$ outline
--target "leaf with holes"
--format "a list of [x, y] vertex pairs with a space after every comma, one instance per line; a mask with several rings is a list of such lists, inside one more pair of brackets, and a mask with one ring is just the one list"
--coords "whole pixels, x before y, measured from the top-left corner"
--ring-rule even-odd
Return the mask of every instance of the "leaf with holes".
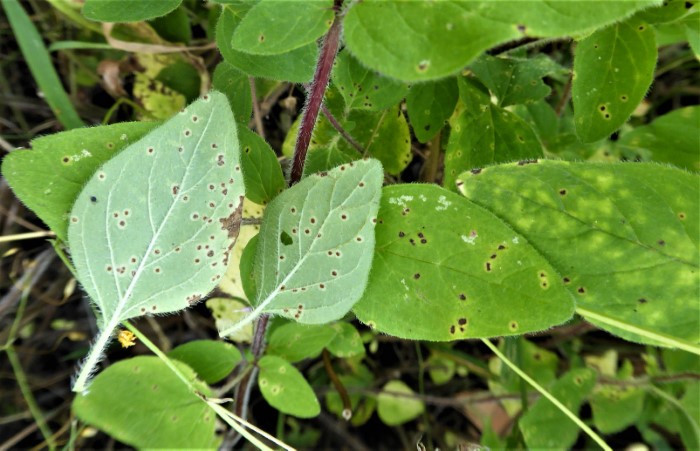
[[[142, 356], [116, 362], [96, 377], [89, 393], [77, 395], [72, 405], [76, 416], [86, 423], [95, 426], [120, 441], [139, 448], [179, 448], [214, 449], [220, 441], [215, 434], [216, 416], [204, 402], [197, 396], [158, 357]], [[192, 382], [198, 391], [207, 396], [212, 395], [209, 387], [197, 379], [194, 371], [182, 362], [173, 361], [174, 365]]]
[[455, 178], [464, 171], [495, 163], [541, 157], [542, 149], [537, 136], [529, 125], [517, 115], [492, 103], [489, 96], [476, 81], [462, 77], [459, 81], [460, 99], [462, 103], [462, 111], [457, 113], [450, 119], [451, 131], [445, 155], [444, 187], [455, 191]]
[[233, 34], [231, 44], [233, 49], [250, 54], [263, 55], [274, 55], [291, 51], [309, 44], [313, 44], [328, 31], [334, 19], [333, 0], [300, 1], [296, 0], [260, 0], [251, 7]]
[[596, 32], [582, 40], [577, 44], [574, 65], [574, 76], [572, 86], [572, 97], [574, 105], [574, 120], [578, 137], [585, 142], [593, 142], [607, 137], [624, 124], [644, 97], [653, 79], [657, 56], [656, 40], [653, 28], [636, 17], [623, 21]]
[[[231, 248], [238, 234], [244, 187], [239, 161], [239, 152], [235, 123], [226, 96], [217, 92], [211, 92], [103, 165], [83, 188], [71, 212], [68, 233], [68, 240], [78, 279], [100, 312], [100, 335], [86, 362], [88, 372], [99, 359], [99, 354], [119, 321], [147, 314], [161, 314], [183, 309], [197, 302], [216, 286], [225, 271]], [[84, 371], [77, 383], [77, 388], [84, 388], [86, 376]]]
[[137, 141], [159, 124], [154, 122], [132, 122], [103, 126], [77, 129], [42, 137], [32, 140], [32, 150], [16, 150], [5, 156], [2, 162], [2, 174], [17, 196], [45, 222], [63, 242], [67, 240], [68, 218], [70, 210], [82, 188], [100, 165], [130, 144]]
[[263, 396], [270, 405], [281, 412], [301, 418], [311, 418], [317, 416], [320, 412], [320, 404], [311, 387], [300, 372], [286, 360], [276, 356], [266, 355], [259, 360], [258, 365], [260, 372], [258, 379], [258, 385]]
[[[535, 246], [556, 270], [579, 306], [593, 312], [695, 343], [700, 340], [700, 248], [700, 184], [697, 176], [681, 170], [650, 163], [619, 164], [575, 163], [543, 160], [533, 164], [504, 164], [461, 175], [458, 183], [463, 194], [500, 217]], [[649, 338], [587, 318], [591, 322], [628, 340], [658, 345]]]
[[469, 67], [497, 99], [499, 106], [503, 107], [515, 104], [526, 103], [532, 103], [550, 95], [551, 88], [543, 82], [542, 78], [556, 72], [567, 72], [546, 55], [537, 55], [529, 59], [521, 58], [493, 57], [485, 53]]
[[493, 214], [456, 194], [434, 185], [395, 185], [384, 188], [376, 232], [377, 241], [374, 261], [367, 288], [362, 298], [353, 309], [360, 320], [379, 331], [403, 338], [438, 341], [520, 334], [544, 329], [566, 321], [573, 314], [573, 299], [552, 267], [523, 236], [515, 232]]
[[[383, 177], [382, 166], [377, 160], [359, 160], [338, 167], [328, 172], [311, 175], [278, 196], [267, 206], [258, 240], [254, 272], [258, 294], [253, 304], [256, 308], [250, 319], [261, 313], [272, 313], [307, 324], [319, 324], [339, 319], [349, 311], [364, 291], [371, 264], [374, 247], [374, 231]], [[225, 336], [231, 329], [219, 332]]]

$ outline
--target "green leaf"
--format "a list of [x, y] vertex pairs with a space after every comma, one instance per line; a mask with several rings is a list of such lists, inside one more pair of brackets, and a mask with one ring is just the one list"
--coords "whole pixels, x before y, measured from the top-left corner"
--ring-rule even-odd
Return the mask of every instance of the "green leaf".
[[158, 35], [170, 42], [188, 44], [192, 38], [192, 29], [188, 15], [184, 8], [177, 8], [165, 16], [155, 18], [149, 23], [158, 34]]
[[163, 83], [166, 87], [183, 94], [188, 102], [192, 102], [199, 97], [201, 82], [199, 74], [196, 68], [187, 62], [179, 60], [162, 69], [155, 78], [155, 80]]
[[264, 139], [250, 130], [242, 127], [240, 133], [241, 158], [247, 198], [256, 203], [266, 204], [286, 188], [286, 182], [276, 155]]
[[85, 17], [92, 20], [104, 22], [135, 22], [152, 19], [165, 15], [176, 9], [182, 2], [182, 0], [162, 0], [154, 1], [132, 0], [85, 0], [82, 12]]
[[255, 55], [238, 51], [231, 47], [231, 40], [237, 26], [250, 7], [249, 2], [233, 5], [222, 5], [222, 11], [216, 26], [216, 43], [225, 61], [244, 73], [251, 76], [300, 83], [308, 82], [312, 79], [318, 55], [318, 49], [315, 42], [289, 52], [276, 55]]
[[[349, 133], [365, 154], [380, 160], [386, 172], [390, 174], [398, 174], [405, 169], [411, 160], [411, 140], [409, 127], [398, 105], [383, 111], [376, 112], [357, 110], [345, 110], [340, 106], [334, 106], [333, 103], [341, 100], [337, 90], [330, 89], [325, 95], [330, 109], [345, 131]], [[321, 171], [360, 158], [361, 154], [337, 131], [325, 117], [320, 117], [313, 132], [308, 154], [305, 174]], [[286, 136], [282, 153], [292, 156], [298, 129], [299, 120], [297, 120]]]
[[502, 107], [515, 104], [526, 103], [532, 103], [550, 95], [551, 88], [542, 81], [543, 77], [556, 72], [560, 72], [564, 69], [543, 53], [527, 59], [518, 58], [494, 57], [484, 54], [469, 67], [498, 100], [498, 105]]
[[348, 51], [341, 51], [334, 62], [333, 75], [333, 82], [343, 97], [347, 108], [377, 111], [391, 107], [401, 101], [408, 91], [408, 86], [404, 83], [399, 82], [383, 76], [363, 66]]
[[333, 0], [296, 1], [292, 0], [261, 0], [253, 5], [234, 32], [232, 39], [232, 48], [236, 50], [251, 54], [264, 55], [274, 55], [288, 52], [310, 44], [314, 44], [316, 40], [325, 34], [333, 22], [334, 17]]
[[[460, 176], [461, 190], [466, 196], [499, 216], [535, 246], [557, 270], [567, 288], [575, 297], [578, 305], [596, 313], [693, 342], [700, 340], [700, 305], [696, 302], [700, 295], [700, 246], [700, 185], [698, 177], [678, 169], [645, 163], [622, 164], [571, 163], [559, 161], [539, 161], [538, 164], [510, 164], [491, 167], [474, 174], [466, 173]], [[658, 344], [642, 336], [588, 319], [593, 323], [628, 340]]]
[[366, 292], [353, 310], [361, 321], [382, 332], [403, 338], [443, 341], [471, 338], [521, 334], [547, 328], [571, 318], [573, 307], [572, 297], [565, 289], [555, 270], [521, 235], [513, 231], [496, 216], [458, 195], [433, 185], [395, 185], [384, 188], [376, 232], [377, 242], [372, 270]]
[[637, 387], [629, 387], [609, 385], [602, 385], [595, 390], [591, 396], [590, 403], [592, 409], [594, 425], [601, 432], [605, 434], [612, 434], [623, 430], [629, 426], [634, 425], [642, 414], [646, 395], [645, 391]]
[[168, 357], [178, 360], [186, 364], [196, 372], [199, 377], [208, 384], [213, 384], [222, 380], [231, 373], [237, 364], [241, 361], [242, 357], [240, 351], [234, 346], [228, 343], [211, 340], [196, 340], [184, 344], [177, 347], [168, 353]]
[[456, 78], [451, 77], [440, 81], [414, 84], [411, 88], [406, 99], [407, 112], [415, 135], [419, 142], [425, 143], [431, 140], [444, 126], [448, 118], [453, 114], [458, 98], [458, 90]]
[[638, 17], [648, 23], [653, 24], [673, 22], [680, 18], [687, 13], [690, 6], [689, 2], [682, 0], [665, 0], [662, 5], [647, 9], [638, 13]]
[[682, 22], [685, 33], [686, 38], [693, 52], [696, 57], [696, 59], [700, 57], [700, 31], [698, 28], [697, 24], [700, 19], [700, 12], [695, 12], [695, 13], [688, 15]]
[[267, 206], [258, 241], [254, 272], [258, 291], [255, 303], [256, 311], [276, 314], [307, 324], [325, 323], [341, 318], [357, 302], [365, 287], [371, 264], [374, 245], [374, 231], [383, 177], [381, 165], [375, 160], [360, 160], [343, 165], [326, 173], [311, 175], [278, 196]]
[[455, 375], [456, 367], [454, 360], [438, 354], [433, 354], [426, 362], [432, 382], [436, 385], [443, 385], [451, 381]]
[[531, 127], [517, 115], [492, 103], [488, 94], [482, 91], [473, 80], [462, 78], [459, 82], [461, 100], [465, 106], [463, 111], [450, 119], [451, 131], [445, 157], [445, 171], [443, 184], [447, 189], [455, 190], [456, 177], [465, 170], [482, 167], [490, 164], [541, 157], [542, 149], [538, 139]]
[[425, 409], [423, 402], [412, 397], [414, 394], [413, 390], [400, 380], [393, 380], [385, 384], [377, 398], [377, 412], [381, 420], [387, 425], [392, 426], [396, 426], [412, 420], [418, 417]]
[[700, 107], [694, 106], [677, 109], [657, 118], [649, 124], [645, 126], [638, 127], [622, 135], [616, 145], [630, 152], [646, 151], [651, 153], [651, 157], [654, 161], [670, 163], [682, 168], [697, 172], [700, 171], [700, 134], [698, 130], [700, 123]]
[[336, 335], [337, 331], [330, 326], [325, 324], [321, 325], [306, 325], [293, 322], [280, 326], [271, 333], [267, 350], [267, 354], [276, 355], [290, 362], [296, 362], [304, 359], [317, 357]]
[[536, 1], [528, 2], [526, 8], [521, 1], [475, 2], [453, 1], [425, 2], [389, 2], [381, 0], [366, 0], [352, 4], [344, 22], [344, 36], [348, 49], [366, 66], [397, 79], [409, 81], [432, 80], [455, 74], [486, 50], [498, 44], [524, 36], [552, 37], [579, 34], [621, 20], [641, 8], [660, 4], [662, 0], [612, 2], [564, 1], [556, 2]]
[[344, 19], [344, 36], [347, 47], [361, 62], [370, 68], [395, 78], [408, 81], [432, 80], [456, 73], [482, 52], [492, 46], [519, 36], [517, 29], [509, 24], [483, 17], [478, 11], [484, 6], [476, 2], [443, 1], [437, 2], [392, 2], [367, 0], [353, 4]]
[[575, 113], [576, 133], [583, 142], [591, 142], [606, 138], [624, 124], [644, 97], [653, 79], [657, 56], [657, 51], [654, 30], [640, 19], [635, 17], [595, 32], [578, 43], [574, 63], [574, 76], [572, 86], [572, 96]]
[[258, 377], [258, 385], [263, 396], [270, 405], [281, 412], [301, 418], [311, 418], [317, 416], [320, 412], [320, 405], [312, 389], [301, 373], [292, 365], [281, 357], [266, 355], [258, 363], [260, 373]]
[[[215, 435], [216, 417], [207, 405], [203, 402], [157, 357], [141, 356], [117, 362], [98, 375], [91, 386], [89, 393], [80, 393], [73, 402], [73, 411], [84, 422], [94, 426], [120, 441], [138, 448], [197, 448], [216, 449], [219, 441]], [[197, 380], [193, 370], [181, 362], [173, 361], [173, 363], [195, 386], [204, 395], [211, 395], [209, 387]]]
[[215, 68], [212, 78], [212, 84], [213, 88], [225, 94], [228, 99], [236, 121], [246, 127], [252, 115], [252, 98], [249, 77], [224, 60]]
[[2, 174], [19, 199], [37, 214], [61, 240], [67, 241], [68, 219], [70, 210], [82, 188], [100, 165], [127, 146], [137, 141], [159, 124], [152, 122], [132, 122], [96, 127], [78, 129], [37, 138], [31, 142], [33, 149], [13, 151], [3, 159]]
[[[579, 428], [554, 405], [547, 398], [540, 398], [522, 417], [519, 422], [519, 427], [523, 434], [527, 447], [533, 449], [563, 450], [568, 449], [574, 444], [579, 434]], [[567, 373], [554, 384], [550, 390], [551, 394], [569, 409], [576, 413], [593, 388], [596, 382], [596, 373], [590, 369], [577, 369]]]
[[338, 322], [331, 325], [331, 326], [336, 332], [335, 337], [330, 341], [326, 347], [330, 353], [337, 357], [346, 358], [365, 354], [365, 350], [359, 333], [353, 325], [345, 322]]
[[87, 368], [95, 364], [113, 329], [123, 320], [147, 314], [161, 314], [181, 310], [197, 302], [216, 286], [226, 269], [229, 251], [238, 234], [244, 187], [239, 161], [239, 151], [235, 124], [226, 96], [217, 92], [211, 92], [104, 164], [83, 188], [70, 214], [68, 241], [78, 280], [100, 311], [99, 327], [101, 334], [88, 358]]

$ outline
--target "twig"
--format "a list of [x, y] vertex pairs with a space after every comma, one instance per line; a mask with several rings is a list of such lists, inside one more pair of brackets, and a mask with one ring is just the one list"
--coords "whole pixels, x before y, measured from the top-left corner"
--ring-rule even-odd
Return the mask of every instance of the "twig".
[[335, 19], [325, 38], [321, 49], [321, 53], [317, 64], [310, 92], [304, 110], [300, 128], [297, 138], [292, 166], [290, 184], [294, 184], [301, 180], [307, 153], [312, 134], [329, 80], [332, 67], [337, 53], [341, 28], [341, 22], [339, 15], [343, 0], [334, 0]]
[[352, 147], [356, 149], [359, 153], [364, 154], [365, 150], [342, 126], [333, 115], [324, 103], [321, 106], [321, 110], [331, 124]]
[[421, 180], [426, 182], [433, 183], [436, 181], [438, 169], [440, 161], [441, 147], [441, 137], [442, 131], [439, 131], [430, 142], [428, 159], [426, 161], [421, 176]]
[[327, 349], [324, 349], [322, 353], [323, 361], [326, 372], [338, 393], [339, 394], [343, 404], [343, 408], [342, 415], [345, 420], [348, 421], [352, 418], [352, 405], [347, 391], [335, 372], [330, 361], [330, 354]]
[[559, 118], [562, 114], [565, 106], [570, 98], [571, 94], [572, 83], [573, 75], [573, 71], [569, 76], [568, 80], [564, 88], [562, 95], [557, 104], [555, 110], [556, 114]]
[[255, 77], [249, 77], [249, 81], [251, 93], [252, 100], [253, 114], [253, 121], [255, 128], [256, 132], [265, 140], [265, 133], [264, 126], [262, 120], [262, 116], [259, 103], [257, 98], [257, 94], [255, 81]]

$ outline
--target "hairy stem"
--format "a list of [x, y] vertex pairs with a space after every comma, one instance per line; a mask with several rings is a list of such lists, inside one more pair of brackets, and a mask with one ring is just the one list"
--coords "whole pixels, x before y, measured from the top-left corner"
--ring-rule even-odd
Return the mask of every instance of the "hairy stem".
[[322, 103], [321, 109], [323, 113], [331, 124], [347, 142], [361, 154], [364, 154], [365, 150], [342, 126], [333, 115], [326, 105]]
[[118, 315], [114, 315], [109, 323], [101, 330], [95, 343], [92, 345], [87, 357], [83, 362], [80, 372], [73, 386], [72, 390], [77, 393], [83, 392], [87, 387], [90, 380], [94, 373], [97, 366], [104, 356], [104, 351], [111, 341], [115, 329], [119, 323]]
[[292, 185], [300, 181], [302, 176], [308, 148], [329, 79], [334, 60], [337, 53], [341, 28], [341, 22], [339, 15], [343, 0], [334, 0], [335, 19], [324, 40], [312, 83], [303, 113], [302, 119], [296, 143], [291, 173], [290, 184]]

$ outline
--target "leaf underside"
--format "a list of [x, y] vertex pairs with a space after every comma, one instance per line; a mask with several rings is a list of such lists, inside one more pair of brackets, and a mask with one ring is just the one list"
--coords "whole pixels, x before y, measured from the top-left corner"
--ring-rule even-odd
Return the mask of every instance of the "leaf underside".
[[79, 280], [102, 314], [102, 326], [145, 314], [174, 312], [195, 303], [216, 285], [226, 268], [229, 250], [237, 235], [240, 218], [236, 217], [244, 191], [239, 159], [235, 124], [226, 96], [213, 92], [194, 103], [160, 127], [110, 160], [97, 171], [80, 194], [71, 212], [68, 236], [73, 261]]
[[257, 247], [255, 274], [258, 294], [255, 304], [267, 312], [281, 315], [303, 323], [320, 323], [340, 319], [359, 298], [364, 289], [371, 264], [374, 245], [374, 230], [383, 176], [382, 166], [375, 160], [361, 160], [342, 165], [330, 171], [309, 176], [274, 199], [266, 209]]

